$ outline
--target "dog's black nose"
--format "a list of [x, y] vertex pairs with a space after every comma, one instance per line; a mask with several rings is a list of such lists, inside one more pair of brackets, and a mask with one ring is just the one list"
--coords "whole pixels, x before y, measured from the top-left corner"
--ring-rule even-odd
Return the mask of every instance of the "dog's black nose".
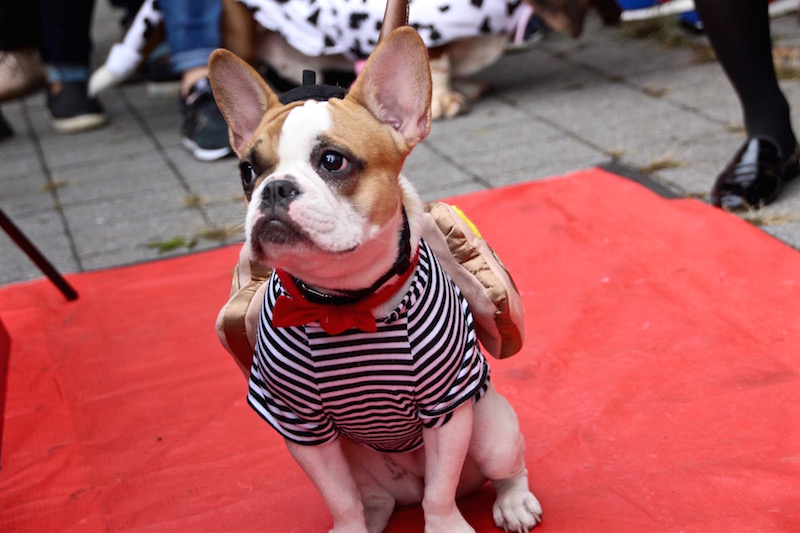
[[271, 208], [279, 206], [286, 206], [301, 193], [295, 183], [289, 180], [279, 179], [267, 183], [264, 188], [261, 194], [263, 207]]

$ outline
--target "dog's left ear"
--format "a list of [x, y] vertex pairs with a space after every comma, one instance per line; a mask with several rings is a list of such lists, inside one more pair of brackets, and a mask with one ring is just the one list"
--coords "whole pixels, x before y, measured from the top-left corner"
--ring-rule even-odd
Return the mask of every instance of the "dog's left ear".
[[267, 109], [281, 105], [277, 97], [256, 71], [245, 62], [227, 50], [219, 49], [213, 52], [209, 59], [209, 75], [216, 102], [229, 127], [230, 144], [237, 156], [241, 157], [244, 150], [259, 126]]
[[383, 39], [370, 56], [365, 66], [350, 90], [347, 97], [355, 99], [368, 109], [380, 122], [390, 125], [403, 136], [410, 148], [425, 138], [429, 133], [431, 122], [431, 78], [427, 50], [418, 33], [407, 25], [393, 31]]

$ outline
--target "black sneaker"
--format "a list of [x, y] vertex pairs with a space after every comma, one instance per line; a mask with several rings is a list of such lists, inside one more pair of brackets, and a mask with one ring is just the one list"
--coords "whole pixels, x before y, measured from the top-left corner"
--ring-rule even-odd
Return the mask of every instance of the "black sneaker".
[[92, 129], [106, 124], [107, 116], [97, 100], [88, 96], [86, 80], [81, 82], [67, 82], [62, 84], [55, 94], [50, 87], [47, 92], [47, 117], [54, 130], [60, 133], [73, 133]]
[[222, 158], [232, 153], [229, 143], [228, 127], [215, 101], [208, 78], [203, 78], [190, 89], [189, 93], [181, 102], [183, 145], [198, 159], [202, 161], [210, 161]]
[[10, 137], [14, 135], [13, 130], [10, 125], [6, 120], [1, 110], [0, 113], [0, 141]]

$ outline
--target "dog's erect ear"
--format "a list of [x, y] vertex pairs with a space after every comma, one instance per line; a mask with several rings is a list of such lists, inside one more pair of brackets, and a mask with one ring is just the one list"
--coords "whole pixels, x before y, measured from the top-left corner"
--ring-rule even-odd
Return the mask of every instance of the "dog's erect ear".
[[209, 75], [216, 102], [229, 127], [230, 144], [239, 158], [254, 134], [268, 108], [281, 105], [277, 97], [258, 73], [245, 62], [230, 52], [219, 48], [213, 52], [209, 59]]
[[404, 26], [393, 31], [383, 39], [372, 53], [347, 96], [356, 100], [369, 110], [381, 122], [390, 125], [402, 135], [408, 144], [412, 146], [424, 139], [429, 132], [431, 123], [431, 77], [426, 47], [417, 32], [408, 26]]

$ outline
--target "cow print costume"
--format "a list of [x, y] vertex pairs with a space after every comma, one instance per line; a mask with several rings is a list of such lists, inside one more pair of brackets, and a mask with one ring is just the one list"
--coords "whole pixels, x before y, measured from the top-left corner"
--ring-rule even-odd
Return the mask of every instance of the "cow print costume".
[[[313, 57], [340, 54], [354, 60], [366, 58], [376, 45], [386, 5], [385, 0], [238, 0], [251, 10], [256, 21], [265, 28], [279, 34], [292, 46], [303, 54]], [[427, 47], [440, 46], [456, 40], [478, 36], [511, 32], [515, 26], [522, 0], [409, 0], [409, 25], [418, 31]]]

